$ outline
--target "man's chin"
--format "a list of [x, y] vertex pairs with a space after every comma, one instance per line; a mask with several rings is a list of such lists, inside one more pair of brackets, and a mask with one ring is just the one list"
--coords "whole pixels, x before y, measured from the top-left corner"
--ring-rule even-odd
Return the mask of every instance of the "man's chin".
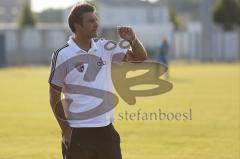
[[97, 37], [97, 33], [93, 33], [91, 36], [91, 38], [96, 38]]

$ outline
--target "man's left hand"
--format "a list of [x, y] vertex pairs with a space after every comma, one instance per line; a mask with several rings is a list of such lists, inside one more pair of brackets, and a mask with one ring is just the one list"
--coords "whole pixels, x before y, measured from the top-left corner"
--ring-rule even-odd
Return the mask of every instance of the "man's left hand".
[[119, 34], [121, 38], [130, 42], [132, 42], [135, 38], [135, 34], [132, 28], [131, 27], [119, 26], [121, 27], [117, 27], [118, 34]]

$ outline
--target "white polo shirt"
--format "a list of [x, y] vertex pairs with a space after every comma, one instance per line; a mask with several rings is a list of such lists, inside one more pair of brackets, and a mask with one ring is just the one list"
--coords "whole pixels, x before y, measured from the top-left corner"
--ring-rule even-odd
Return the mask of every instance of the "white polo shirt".
[[[114, 42], [108, 40], [102, 39], [91, 39], [91, 47], [87, 52], [78, 47], [71, 37], [70, 38], [66, 45], [54, 52], [52, 56], [51, 71], [49, 79], [49, 83], [56, 85], [64, 89], [66, 85], [79, 86], [83, 86], [87, 88], [92, 88], [105, 91], [112, 92], [111, 64], [113, 55], [120, 53], [126, 54], [128, 47], [122, 47]], [[63, 91], [65, 98], [73, 100], [67, 109], [69, 110], [64, 112], [67, 118], [69, 114], [65, 113], [67, 112], [78, 113], [85, 112], [97, 107], [102, 101], [102, 99], [92, 96], [88, 95], [65, 92]], [[81, 120], [68, 118], [69, 125], [72, 127], [102, 127], [107, 125], [113, 122], [113, 110], [110, 111], [92, 118], [88, 119]], [[83, 63], [79, 62], [77, 67], [71, 66], [71, 61], [84, 57], [78, 55], [92, 55], [100, 59], [97, 61], [98, 71], [94, 79], [86, 80], [85, 78], [86, 72], [88, 68], [88, 63]], [[60, 77], [56, 71], [60, 68], [64, 78]], [[91, 60], [88, 56], [87, 60]], [[96, 70], [92, 70], [93, 72]], [[90, 71], [90, 75], [92, 75]]]

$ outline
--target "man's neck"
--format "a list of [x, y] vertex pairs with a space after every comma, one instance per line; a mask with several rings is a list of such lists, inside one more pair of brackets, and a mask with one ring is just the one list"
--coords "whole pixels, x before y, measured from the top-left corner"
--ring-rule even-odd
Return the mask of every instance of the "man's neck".
[[88, 51], [91, 47], [91, 39], [87, 38], [81, 38], [78, 36], [74, 36], [73, 39], [76, 44], [82, 49], [86, 51]]

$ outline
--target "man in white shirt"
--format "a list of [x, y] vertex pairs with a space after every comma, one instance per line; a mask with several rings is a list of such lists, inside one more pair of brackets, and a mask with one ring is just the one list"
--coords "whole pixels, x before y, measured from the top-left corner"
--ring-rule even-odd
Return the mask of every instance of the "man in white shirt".
[[[111, 63], [116, 56], [119, 61], [142, 61], [146, 59], [147, 55], [145, 50], [141, 43], [136, 37], [134, 31], [129, 27], [118, 27], [117, 30], [120, 36], [124, 40], [120, 43], [103, 39], [93, 39], [97, 37], [98, 21], [95, 12], [95, 7], [87, 3], [75, 5], [72, 9], [68, 20], [70, 29], [74, 34], [64, 46], [53, 53], [51, 67], [51, 71], [49, 79], [50, 89], [50, 103], [55, 116], [61, 128], [63, 137], [62, 150], [64, 159], [121, 159], [120, 140], [120, 136], [114, 128], [112, 124], [113, 120], [113, 114], [111, 105], [114, 105], [114, 100], [115, 96], [112, 94]], [[67, 100], [63, 103], [61, 100], [61, 94], [62, 92]], [[127, 40], [129, 42], [131, 49], [125, 43]]]

